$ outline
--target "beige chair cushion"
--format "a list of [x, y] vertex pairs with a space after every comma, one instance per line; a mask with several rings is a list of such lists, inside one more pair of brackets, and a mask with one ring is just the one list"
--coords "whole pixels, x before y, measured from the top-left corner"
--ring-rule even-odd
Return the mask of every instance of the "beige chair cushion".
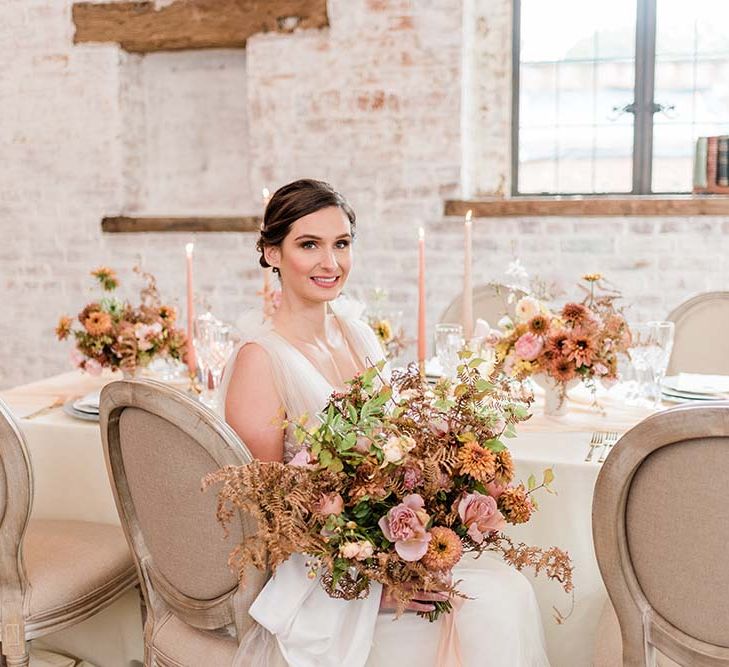
[[168, 660], [184, 665], [195, 666], [207, 665], [221, 667], [232, 664], [238, 645], [236, 639], [221, 632], [211, 632], [200, 630], [188, 625], [172, 614], [168, 614], [159, 624], [152, 643], [155, 652], [160, 653]]
[[729, 477], [728, 439], [715, 437], [696, 439], [666, 446], [650, 454], [636, 472], [629, 491], [626, 509], [626, 530], [630, 555], [638, 582], [645, 595], [658, 614], [685, 633], [702, 641], [729, 648], [729, 571], [725, 554], [729, 536], [729, 506], [726, 502], [726, 481]]
[[31, 520], [23, 544], [23, 556], [30, 589], [26, 598], [26, 612], [28, 621], [39, 620], [71, 605], [83, 604], [85, 598], [108, 588], [112, 590], [134, 575], [135, 570], [131, 555], [121, 528], [109, 525], [78, 521]]

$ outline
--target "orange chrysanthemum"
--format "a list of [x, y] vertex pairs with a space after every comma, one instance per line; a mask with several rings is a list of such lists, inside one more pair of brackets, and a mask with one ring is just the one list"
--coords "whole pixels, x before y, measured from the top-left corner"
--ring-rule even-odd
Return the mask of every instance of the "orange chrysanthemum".
[[550, 325], [550, 319], [545, 315], [540, 313], [531, 318], [528, 323], [528, 327], [531, 333], [534, 333], [535, 335], [542, 336], [546, 334]]
[[84, 320], [83, 325], [91, 336], [100, 336], [110, 333], [112, 329], [112, 321], [111, 317], [108, 313], [100, 311], [96, 311], [89, 314], [87, 318]]
[[498, 502], [499, 508], [507, 521], [513, 524], [526, 523], [530, 518], [534, 508], [529, 498], [523, 485], [521, 483], [519, 486], [505, 489], [499, 497]]
[[586, 322], [591, 319], [592, 315], [588, 308], [582, 304], [571, 302], [566, 304], [565, 304], [562, 310], [562, 318], [566, 321], [576, 325]]
[[498, 484], [505, 485], [509, 484], [513, 479], [515, 470], [511, 453], [506, 448], [500, 452], [496, 454], [495, 471], [495, 480]]
[[458, 460], [460, 464], [460, 473], [469, 475], [476, 480], [486, 484], [493, 479], [496, 472], [496, 455], [489, 449], [483, 447], [474, 440], [467, 440], [458, 452]]
[[60, 340], [65, 340], [69, 335], [71, 331], [72, 319], [67, 316], [62, 316], [59, 320], [55, 330], [55, 333], [59, 341]]
[[591, 365], [598, 351], [598, 344], [594, 335], [590, 332], [581, 328], [577, 328], [572, 331], [564, 345], [564, 350], [568, 358], [574, 361], [576, 367]]
[[461, 541], [457, 534], [451, 529], [444, 527], [435, 527], [430, 530], [431, 539], [429, 543], [427, 551], [421, 560], [422, 564], [429, 570], [434, 571], [447, 571], [452, 569], [461, 559], [463, 552], [463, 546]]

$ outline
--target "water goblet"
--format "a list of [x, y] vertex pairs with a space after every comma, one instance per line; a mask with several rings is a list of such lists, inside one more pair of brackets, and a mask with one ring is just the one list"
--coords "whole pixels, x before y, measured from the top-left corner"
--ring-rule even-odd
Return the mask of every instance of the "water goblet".
[[447, 378], [454, 378], [456, 374], [459, 361], [458, 352], [464, 347], [464, 334], [462, 325], [449, 323], [436, 324], [435, 333], [435, 351], [443, 373]]
[[675, 324], [670, 321], [652, 321], [648, 323], [652, 330], [651, 343], [648, 347], [649, 353], [648, 355], [651, 375], [651, 390], [652, 406], [656, 409], [660, 407], [662, 383], [667, 370], [673, 347], [675, 332]]

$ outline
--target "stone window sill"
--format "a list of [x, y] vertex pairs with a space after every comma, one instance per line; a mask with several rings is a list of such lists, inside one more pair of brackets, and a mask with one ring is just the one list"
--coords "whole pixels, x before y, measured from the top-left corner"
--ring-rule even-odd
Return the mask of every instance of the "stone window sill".
[[449, 200], [445, 202], [444, 212], [446, 216], [463, 216], [471, 208], [474, 217], [531, 217], [554, 216], [590, 216], [599, 217], [622, 216], [679, 216], [683, 217], [700, 216], [729, 216], [729, 196], [721, 195], [656, 195], [650, 196], [634, 195], [604, 196], [525, 196], [521, 197], [460, 200]]

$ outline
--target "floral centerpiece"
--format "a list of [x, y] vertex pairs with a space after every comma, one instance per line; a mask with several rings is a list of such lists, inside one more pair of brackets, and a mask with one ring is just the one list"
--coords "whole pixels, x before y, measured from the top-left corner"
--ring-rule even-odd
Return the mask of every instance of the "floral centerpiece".
[[[177, 314], [175, 308], [161, 302], [154, 277], [135, 266], [134, 271], [146, 279], [146, 285], [141, 291], [141, 303], [136, 307], [109, 294], [86, 305], [77, 317], [81, 327], [73, 328], [73, 319], [62, 315], [56, 328], [56, 336], [61, 341], [73, 336], [76, 345], [71, 357], [77, 367], [93, 375], [99, 375], [103, 368], [119, 369], [128, 374], [133, 374], [136, 370], [145, 366], [158, 356], [167, 356], [176, 360], [184, 360], [186, 337], [182, 330], [175, 328]], [[91, 272], [104, 292], [113, 293], [119, 284], [116, 274], [111, 268], [101, 267]]]
[[606, 289], [601, 274], [590, 274], [582, 277], [585, 284], [580, 286], [587, 294], [581, 302], [568, 302], [558, 311], [553, 311], [543, 302], [531, 296], [525, 296], [516, 303], [516, 317], [514, 322], [508, 317], [501, 321], [503, 328], [501, 332], [492, 332], [487, 341], [496, 351], [498, 366], [508, 375], [518, 379], [536, 375], [545, 378], [548, 388], [555, 387], [557, 396], [551, 413], [559, 413], [564, 407], [566, 391], [571, 383], [582, 381], [595, 392], [597, 380], [608, 386], [618, 380], [618, 355], [627, 352], [631, 339], [630, 330], [616, 302], [620, 293]]
[[450, 609], [453, 596], [462, 596], [450, 574], [465, 552], [497, 551], [509, 563], [519, 569], [530, 566], [561, 583], [567, 593], [572, 590], [572, 567], [568, 556], [556, 547], [545, 550], [514, 543], [503, 531], [506, 525], [528, 522], [538, 506], [533, 494], [540, 488], [551, 493], [552, 471], [548, 468], [540, 485], [532, 476], [525, 484], [514, 481], [514, 464], [503, 439], [514, 436], [516, 424], [528, 418], [530, 397], [521, 384], [502, 375], [496, 378], [480, 375], [485, 363], [464, 350], [457, 382], [442, 381], [431, 390], [414, 366], [395, 373], [389, 384], [380, 377], [381, 365], [352, 380], [348, 392], [333, 395], [314, 429], [301, 422], [295, 425], [303, 448], [290, 464], [256, 461], [240, 467], [231, 466], [205, 477], [204, 486], [222, 482], [218, 498], [218, 519], [226, 526], [238, 508], [253, 516], [258, 531], [245, 537], [231, 554], [229, 563], [244, 577], [247, 565], [273, 571], [294, 553], [309, 554], [310, 578], [318, 577], [330, 596], [351, 599], [367, 596], [371, 580], [386, 585], [402, 611], [416, 591], [445, 590], [452, 597], [426, 616], [432, 620]]

